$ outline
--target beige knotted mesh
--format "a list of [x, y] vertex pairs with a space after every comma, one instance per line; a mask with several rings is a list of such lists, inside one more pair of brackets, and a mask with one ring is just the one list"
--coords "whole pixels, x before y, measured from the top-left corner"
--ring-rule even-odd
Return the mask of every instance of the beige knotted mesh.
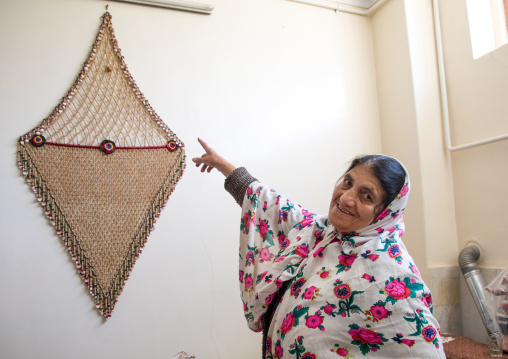
[[102, 18], [102, 24], [88, 59], [74, 84], [50, 116], [34, 129], [21, 137], [18, 147], [18, 164], [46, 214], [64, 242], [102, 314], [107, 318], [111, 313], [133, 266], [144, 245], [156, 219], [181, 176], [185, 166], [184, 145], [157, 115], [139, 90], [129, 72], [115, 38], [110, 15], [107, 11]]

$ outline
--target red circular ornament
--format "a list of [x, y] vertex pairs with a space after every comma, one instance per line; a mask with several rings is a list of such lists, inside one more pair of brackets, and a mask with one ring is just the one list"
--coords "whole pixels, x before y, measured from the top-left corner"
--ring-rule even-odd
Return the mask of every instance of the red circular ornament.
[[32, 137], [30, 141], [33, 146], [38, 147], [43, 147], [46, 142], [44, 136], [40, 135], [36, 135]]
[[114, 142], [110, 140], [105, 140], [101, 143], [100, 148], [105, 154], [109, 154], [113, 153], [116, 149], [116, 146]]
[[166, 146], [169, 151], [172, 152], [176, 151], [178, 148], [178, 146], [176, 142], [172, 140], [170, 141], [168, 141]]

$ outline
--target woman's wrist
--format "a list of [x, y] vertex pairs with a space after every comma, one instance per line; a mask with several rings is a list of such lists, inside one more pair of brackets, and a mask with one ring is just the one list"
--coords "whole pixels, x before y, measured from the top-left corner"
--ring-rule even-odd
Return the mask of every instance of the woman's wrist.
[[236, 166], [224, 160], [224, 163], [219, 166], [216, 167], [218, 171], [222, 173], [226, 178], [230, 176], [232, 172], [236, 169]]

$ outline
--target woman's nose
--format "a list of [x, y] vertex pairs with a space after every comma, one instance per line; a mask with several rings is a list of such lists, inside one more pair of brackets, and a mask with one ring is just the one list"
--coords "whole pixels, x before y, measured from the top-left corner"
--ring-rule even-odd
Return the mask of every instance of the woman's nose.
[[354, 194], [352, 190], [351, 189], [346, 191], [342, 194], [341, 199], [342, 203], [343, 203], [348, 206], [352, 206], [351, 207], [355, 205], [354, 196]]

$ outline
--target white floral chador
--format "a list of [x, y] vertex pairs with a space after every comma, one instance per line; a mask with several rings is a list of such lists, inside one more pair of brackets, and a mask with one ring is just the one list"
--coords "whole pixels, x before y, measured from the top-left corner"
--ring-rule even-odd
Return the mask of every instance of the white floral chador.
[[405, 185], [390, 205], [368, 226], [356, 233], [340, 233], [329, 223], [326, 215], [317, 215], [286, 199], [270, 188], [256, 181], [252, 182], [245, 193], [242, 209], [239, 276], [245, 316], [250, 329], [261, 332], [265, 311], [284, 282], [289, 281], [289, 285], [275, 310], [267, 332], [265, 357], [270, 359], [281, 358], [315, 359], [334, 358], [445, 358], [437, 321], [432, 314], [432, 296], [401, 240], [404, 231], [403, 214], [409, 192], [409, 179], [406, 174]]

